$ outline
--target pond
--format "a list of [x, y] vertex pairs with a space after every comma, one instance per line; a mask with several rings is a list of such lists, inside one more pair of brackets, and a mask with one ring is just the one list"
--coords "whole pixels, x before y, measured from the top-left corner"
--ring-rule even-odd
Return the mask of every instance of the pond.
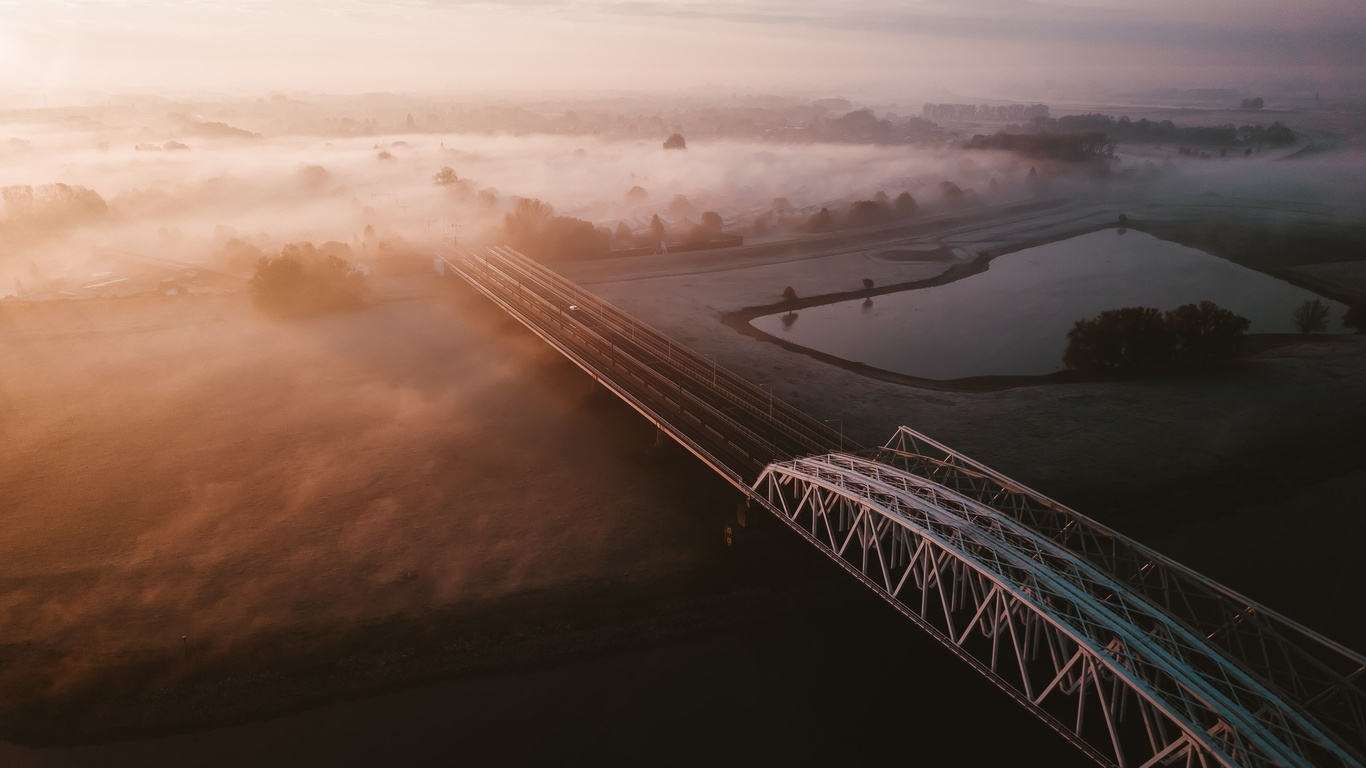
[[[751, 321], [754, 327], [775, 337], [843, 359], [921, 378], [942, 379], [997, 375], [1041, 375], [1061, 370], [1067, 333], [1076, 321], [1121, 306], [1152, 306], [1165, 310], [1208, 299], [1251, 320], [1250, 333], [1294, 332], [1293, 311], [1305, 300], [1319, 297], [1313, 292], [1189, 247], [1162, 240], [1142, 232], [1108, 229], [1004, 255], [992, 261], [987, 271], [944, 285], [810, 307], [795, 313], [762, 316]], [[1339, 332], [1345, 306], [1331, 301], [1330, 331]]]

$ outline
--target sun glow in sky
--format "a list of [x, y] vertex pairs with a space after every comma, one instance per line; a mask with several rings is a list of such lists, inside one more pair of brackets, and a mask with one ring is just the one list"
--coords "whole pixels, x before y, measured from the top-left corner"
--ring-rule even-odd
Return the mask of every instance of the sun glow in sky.
[[241, 0], [0, 0], [0, 89], [316, 89], [343, 90], [468, 88], [837, 87], [854, 84], [887, 88], [998, 87], [1051, 80], [1138, 85], [1210, 86], [1252, 84], [1273, 79], [1351, 84], [1366, 76], [1366, 2], [1352, 0], [822, 0]]

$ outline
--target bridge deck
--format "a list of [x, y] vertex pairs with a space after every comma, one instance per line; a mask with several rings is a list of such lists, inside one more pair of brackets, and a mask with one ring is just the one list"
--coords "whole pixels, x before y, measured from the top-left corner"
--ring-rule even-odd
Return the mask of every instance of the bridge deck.
[[772, 391], [754, 385], [511, 249], [493, 248], [478, 254], [460, 250], [445, 264], [615, 393], [747, 494], [763, 468], [773, 461], [832, 451], [861, 449], [827, 424], [813, 418], [773, 395]]

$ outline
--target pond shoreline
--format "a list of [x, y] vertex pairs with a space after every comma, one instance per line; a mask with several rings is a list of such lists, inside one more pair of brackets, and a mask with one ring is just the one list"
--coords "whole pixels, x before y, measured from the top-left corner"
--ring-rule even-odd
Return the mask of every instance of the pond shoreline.
[[[1122, 229], [1117, 223], [1080, 228], [1061, 234], [1014, 243], [1005, 248], [984, 251], [968, 262], [957, 264], [935, 277], [860, 290], [835, 292], [746, 307], [722, 315], [721, 323], [745, 335], [873, 379], [934, 391], [970, 393], [1003, 391], [1011, 389], [1097, 381], [1115, 381], [1116, 377], [1065, 370], [1045, 374], [985, 375], [943, 379], [916, 376], [852, 360], [781, 338], [756, 327], [751, 322], [760, 317], [882, 295], [942, 286], [986, 272], [994, 259], [1020, 251], [1110, 229]], [[1302, 334], [1268, 332], [1247, 334], [1239, 358], [1219, 365], [1172, 369], [1129, 378], [1152, 378], [1202, 377], [1237, 366], [1256, 354], [1294, 343], [1329, 343], [1340, 334]], [[1227, 254], [1211, 253], [1211, 255], [1340, 301], [1344, 298], [1302, 283], [1284, 270], [1268, 271], [1244, 264]], [[1200, 249], [1202, 244], [1171, 239], [1172, 243]], [[1127, 228], [1167, 240], [1129, 222]]]

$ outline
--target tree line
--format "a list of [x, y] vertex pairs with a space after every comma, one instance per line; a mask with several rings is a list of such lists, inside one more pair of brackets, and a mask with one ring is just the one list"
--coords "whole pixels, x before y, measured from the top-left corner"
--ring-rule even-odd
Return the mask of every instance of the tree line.
[[1144, 117], [1134, 122], [1127, 116], [1114, 117], [1103, 114], [1079, 114], [1056, 117], [1041, 117], [1024, 124], [1007, 126], [1006, 131], [1012, 133], [1103, 133], [1121, 142], [1134, 143], [1169, 143], [1216, 146], [1255, 145], [1281, 146], [1293, 143], [1296, 139], [1294, 132], [1279, 121], [1270, 126], [1225, 124], [1221, 126], [1177, 126], [1169, 120], [1151, 121]]
[[[1132, 375], [1173, 368], [1194, 366], [1237, 357], [1250, 324], [1248, 319], [1206, 300], [1193, 304], [1187, 304], [1166, 312], [1150, 307], [1128, 307], [1104, 311], [1094, 317], [1077, 321], [1068, 333], [1063, 362], [1067, 368], [1093, 374]], [[1319, 298], [1304, 301], [1293, 311], [1292, 318], [1297, 330], [1304, 335], [1328, 331], [1331, 314], [1330, 306]], [[1359, 333], [1366, 331], [1366, 303], [1349, 307], [1341, 323]]]

